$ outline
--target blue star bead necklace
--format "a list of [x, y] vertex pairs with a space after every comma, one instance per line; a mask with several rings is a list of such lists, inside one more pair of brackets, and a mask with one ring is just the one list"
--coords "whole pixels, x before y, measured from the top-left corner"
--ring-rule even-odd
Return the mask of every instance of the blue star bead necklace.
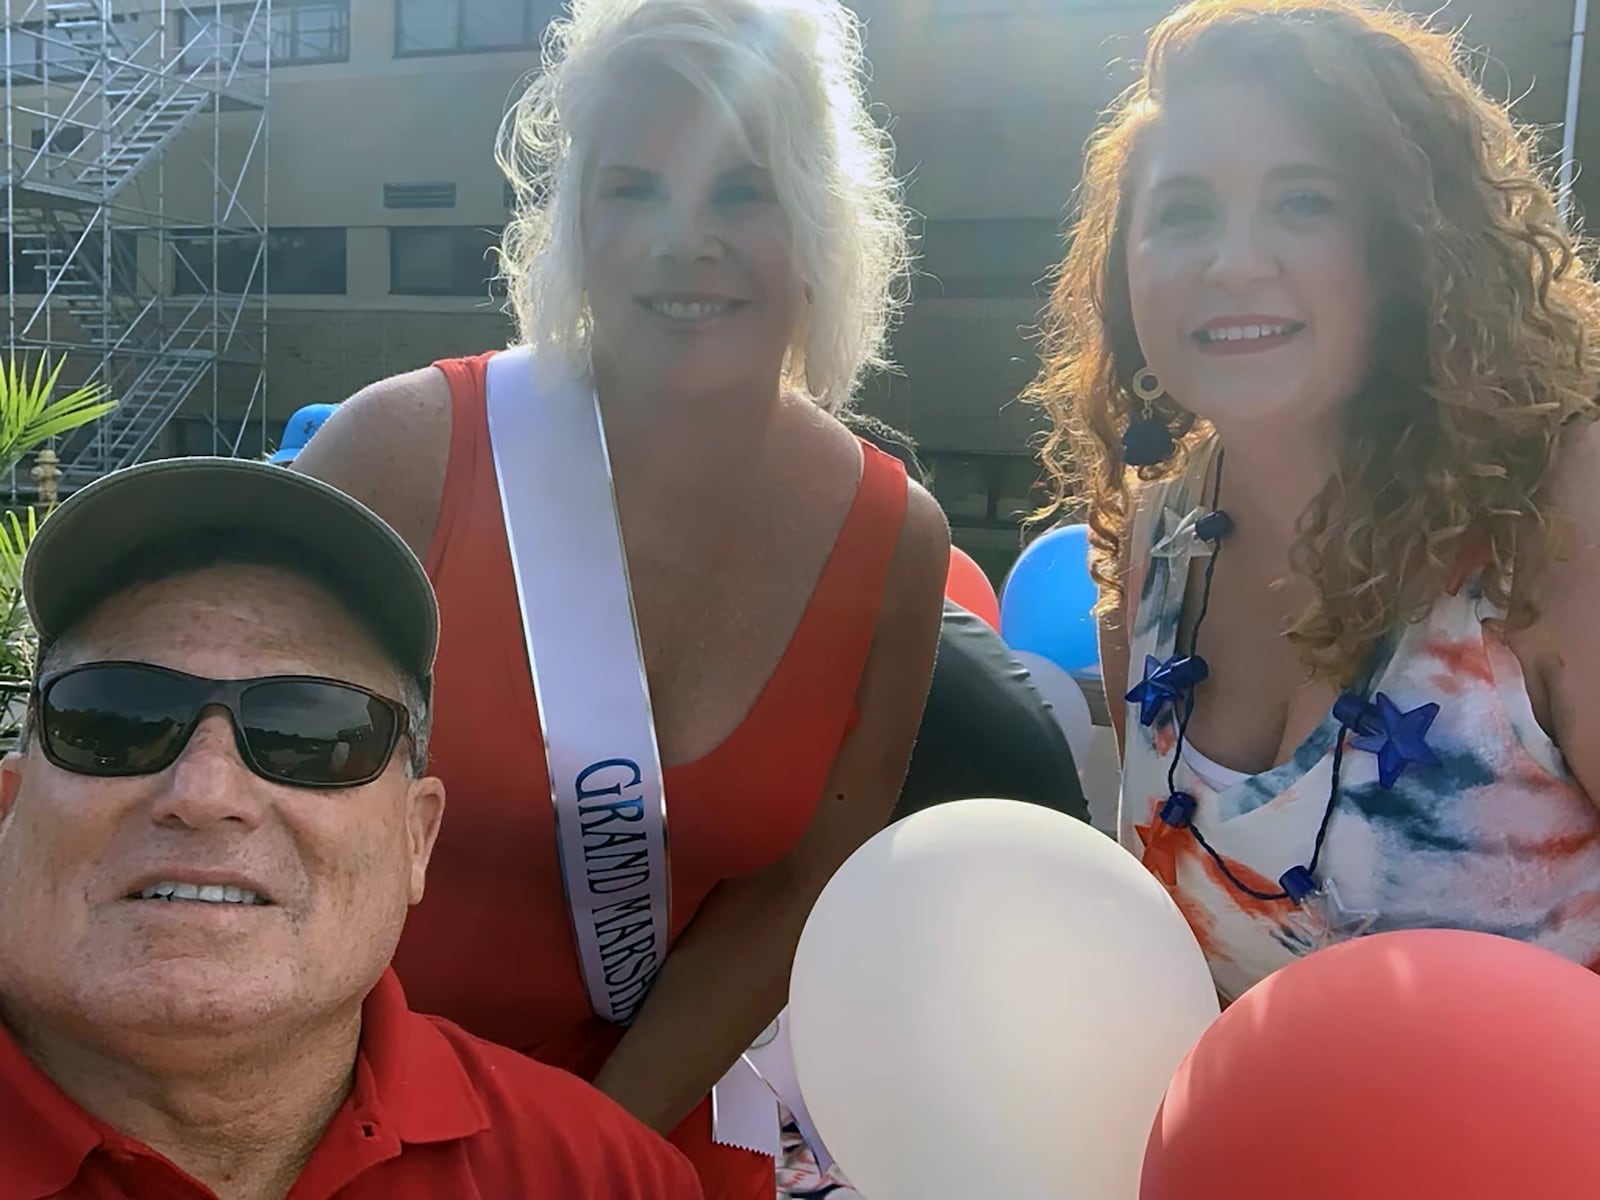
[[1319, 880], [1317, 872], [1326, 834], [1337, 804], [1347, 734], [1351, 748], [1377, 755], [1380, 786], [1391, 789], [1407, 767], [1439, 765], [1425, 738], [1440, 708], [1433, 702], [1403, 712], [1381, 691], [1369, 702], [1370, 675], [1361, 691], [1346, 691], [1337, 698], [1332, 712], [1339, 724], [1333, 750], [1329, 793], [1309, 861], [1289, 868], [1278, 878], [1279, 891], [1270, 892], [1254, 888], [1238, 878], [1195, 823], [1196, 798], [1177, 788], [1176, 776], [1194, 709], [1196, 687], [1209, 675], [1209, 666], [1198, 650], [1199, 635], [1209, 609], [1213, 580], [1223, 541], [1233, 528], [1232, 519], [1218, 506], [1225, 453], [1219, 449], [1208, 514], [1195, 521], [1194, 536], [1211, 548], [1204, 574], [1200, 607], [1186, 646], [1164, 661], [1147, 655], [1141, 680], [1125, 696], [1127, 702], [1139, 705], [1141, 725], [1151, 726], [1169, 704], [1176, 716], [1176, 740], [1168, 770], [1168, 795], [1146, 837], [1145, 862], [1170, 886], [1176, 884], [1171, 850], [1163, 845], [1171, 833], [1187, 831], [1235, 889], [1261, 902], [1288, 901], [1301, 910], [1301, 919], [1292, 922], [1314, 948], [1363, 933], [1376, 919], [1376, 914], [1345, 909], [1331, 880]]

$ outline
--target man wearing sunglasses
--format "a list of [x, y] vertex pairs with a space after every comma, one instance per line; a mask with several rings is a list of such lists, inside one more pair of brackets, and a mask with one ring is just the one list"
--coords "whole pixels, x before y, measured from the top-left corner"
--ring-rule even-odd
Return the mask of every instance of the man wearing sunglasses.
[[417, 903], [445, 802], [440, 781], [425, 776], [429, 681], [437, 637], [437, 613], [426, 576], [402, 541], [365, 508], [316, 480], [261, 463], [191, 458], [143, 465], [99, 481], [70, 498], [42, 527], [25, 567], [24, 591], [43, 644], [25, 745], [0, 766], [0, 1197], [295, 1200], [537, 1196], [697, 1200], [702, 1191], [686, 1159], [587, 1084], [410, 1011], [388, 964], [409, 905]]

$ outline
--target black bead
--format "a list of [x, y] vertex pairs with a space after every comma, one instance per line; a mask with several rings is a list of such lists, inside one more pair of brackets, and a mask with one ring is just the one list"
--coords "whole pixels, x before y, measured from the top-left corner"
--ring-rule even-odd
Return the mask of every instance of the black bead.
[[1315, 878], [1305, 865], [1296, 865], [1284, 873], [1280, 878], [1279, 883], [1290, 899], [1297, 905], [1301, 903], [1309, 896], [1317, 891], [1319, 886]]
[[1199, 654], [1183, 656], [1175, 656], [1167, 661], [1157, 673], [1162, 681], [1181, 692], [1193, 688], [1206, 679], [1209, 674], [1209, 663]]
[[1343, 727], [1361, 733], [1370, 733], [1377, 719], [1372, 705], [1361, 694], [1346, 691], [1336, 699], [1333, 709], [1333, 714]]
[[1173, 453], [1174, 445], [1171, 434], [1165, 421], [1153, 416], [1131, 419], [1122, 439], [1123, 459], [1127, 465], [1137, 467], [1154, 466], [1166, 461]]
[[1201, 540], [1215, 544], [1230, 534], [1234, 528], [1232, 519], [1225, 511], [1218, 509], [1207, 514], [1196, 522], [1195, 533]]

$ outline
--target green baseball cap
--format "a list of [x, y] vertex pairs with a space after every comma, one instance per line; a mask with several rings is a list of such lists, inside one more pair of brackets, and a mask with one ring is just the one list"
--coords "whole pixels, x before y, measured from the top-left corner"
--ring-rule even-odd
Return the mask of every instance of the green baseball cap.
[[303, 545], [310, 561], [335, 574], [362, 618], [399, 659], [399, 665], [420, 680], [430, 679], [438, 642], [438, 611], [433, 589], [420, 562], [400, 536], [366, 506], [324, 482], [266, 462], [220, 457], [188, 457], [148, 462], [104, 476], [70, 496], [42, 522], [23, 564], [23, 595], [33, 623], [43, 640], [52, 641], [136, 575], [143, 553], [193, 537], [265, 536], [285, 546]]

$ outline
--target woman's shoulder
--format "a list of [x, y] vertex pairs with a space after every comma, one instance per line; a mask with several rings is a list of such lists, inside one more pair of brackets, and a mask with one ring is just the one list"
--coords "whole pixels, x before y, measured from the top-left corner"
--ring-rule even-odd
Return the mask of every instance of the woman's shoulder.
[[427, 553], [443, 492], [451, 434], [452, 395], [447, 377], [433, 366], [393, 376], [367, 386], [344, 402], [297, 459], [295, 469], [324, 480], [366, 504], [398, 532], [420, 557]]
[[[784, 472], [795, 482], [794, 495], [809, 496], [819, 510], [826, 511], [842, 498], [847, 504], [872, 468], [870, 456], [892, 457], [873, 449], [838, 419], [801, 397], [789, 397], [779, 410], [787, 429], [783, 439], [790, 461]], [[942, 596], [949, 555], [949, 528], [945, 513], [934, 498], [917, 480], [907, 478], [904, 515], [892, 554], [884, 599], [885, 618], [903, 606], [920, 609]]]
[[1590, 423], [1568, 430], [1557, 453], [1544, 497], [1544, 519], [1551, 523], [1553, 538], [1546, 561], [1535, 563], [1531, 578], [1519, 568], [1515, 586], [1527, 588], [1535, 620], [1528, 628], [1512, 630], [1511, 643], [1521, 662], [1535, 712], [1566, 758], [1569, 767], [1591, 797], [1600, 797], [1600, 758], [1592, 732], [1600, 718], [1600, 624], [1594, 620], [1594, 597], [1600, 593], [1600, 490], [1594, 482], [1600, 477], [1600, 424]]
[[1529, 543], [1538, 546], [1541, 522], [1548, 531], [1545, 554], [1536, 554], [1532, 563], [1514, 563], [1517, 587], [1528, 586], [1533, 608], [1545, 616], [1563, 612], [1575, 622], [1591, 625], [1590, 598], [1600, 584], [1600, 486], [1600, 423], [1587, 422], [1566, 431], [1553, 457], [1546, 483], [1539, 495], [1541, 514], [1527, 519]]
[[1595, 487], [1595, 480], [1600, 477], [1600, 421], [1588, 421], [1567, 429], [1552, 463], [1548, 495], [1556, 511], [1570, 520], [1582, 521], [1600, 516], [1600, 490]]
[[[1546, 549], [1525, 563], [1520, 558], [1514, 565], [1516, 588], [1525, 588], [1537, 619], [1533, 630], [1563, 644], [1580, 635], [1587, 641], [1594, 626], [1591, 598], [1600, 590], [1600, 486], [1600, 423], [1588, 423], [1567, 431], [1554, 457], [1546, 486], [1542, 490], [1540, 516], [1527, 518], [1527, 541], [1537, 548], [1543, 540]], [[1549, 530], [1541, 540], [1541, 523]]]
[[853, 477], [858, 473], [861, 456], [861, 442], [837, 417], [821, 408], [813, 401], [799, 393], [786, 393], [778, 405], [777, 416], [784, 452], [809, 472], [820, 470], [831, 476]]
[[[874, 448], [872, 439], [862, 438], [836, 417], [809, 404], [810, 413], [801, 412], [800, 417], [816, 430], [812, 452], [816, 466], [826, 465], [839, 475], [855, 480], [864, 477], [870, 456], [875, 453], [881, 458], [897, 460], [903, 468], [907, 461], [898, 455]], [[949, 536], [947, 519], [937, 502], [917, 478], [908, 478], [907, 506], [901, 541], [935, 549], [939, 555], [947, 557]]]

